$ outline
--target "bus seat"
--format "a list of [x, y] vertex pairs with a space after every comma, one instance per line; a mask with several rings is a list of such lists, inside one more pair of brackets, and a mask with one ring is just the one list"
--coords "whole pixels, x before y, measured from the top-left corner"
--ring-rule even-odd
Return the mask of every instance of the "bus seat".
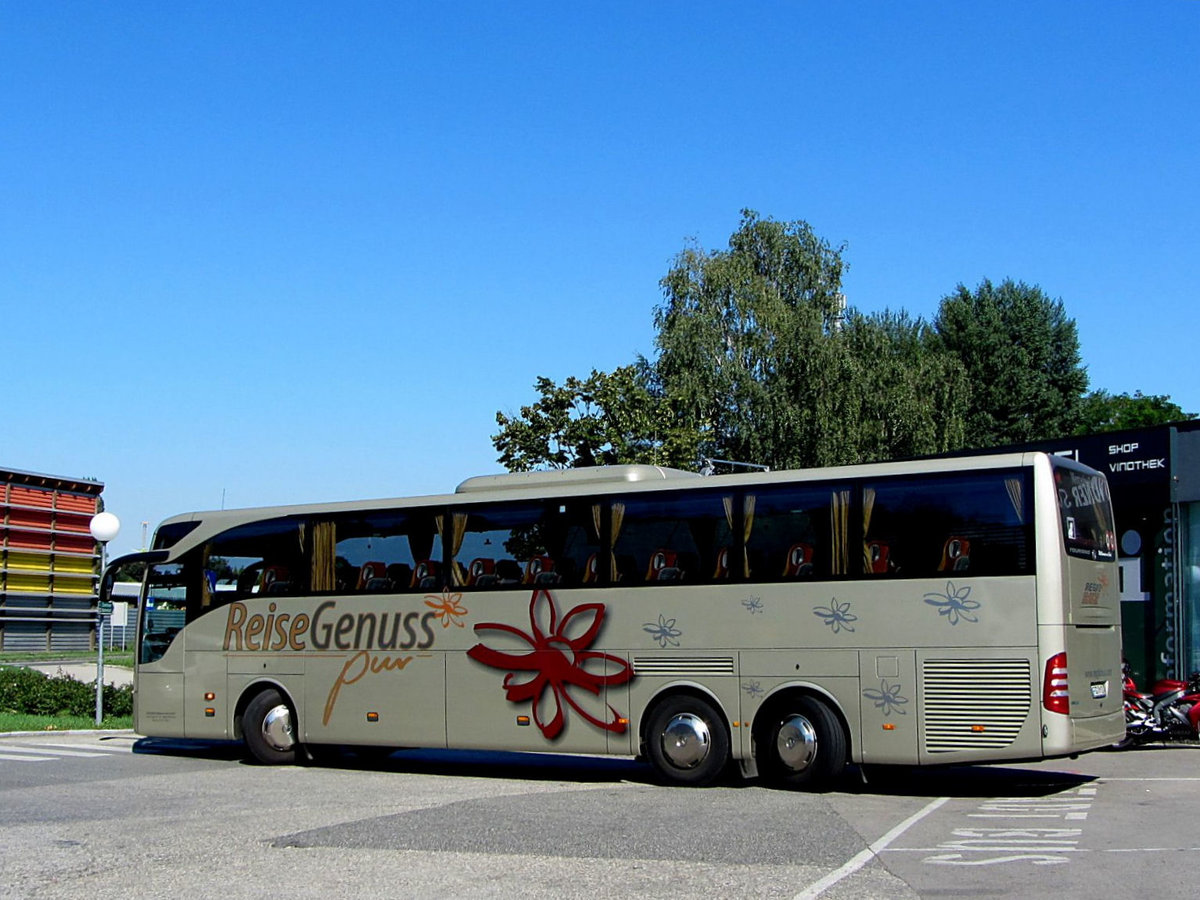
[[717, 555], [716, 564], [713, 576], [713, 580], [726, 580], [730, 577], [729, 562], [730, 547], [724, 545], [719, 551]]
[[532, 558], [527, 562], [522, 580], [522, 584], [536, 584], [557, 583], [558, 579], [555, 569], [555, 562], [553, 558], [548, 556], [538, 556]]
[[871, 541], [866, 544], [866, 556], [870, 574], [883, 574], [894, 570], [890, 560], [890, 548], [888, 542], [878, 541]]
[[792, 578], [811, 577], [813, 573], [813, 565], [812, 561], [814, 552], [810, 544], [800, 542], [792, 545], [787, 552], [783, 577]]
[[937, 571], [967, 571], [970, 565], [970, 541], [960, 536], [951, 536], [946, 540], [941, 559]]
[[387, 580], [386, 564], [382, 562], [365, 562], [360, 568], [355, 591], [374, 591], [387, 590], [390, 586]]
[[265, 594], [282, 594], [287, 593], [291, 590], [290, 575], [288, 567], [281, 565], [263, 565], [257, 576], [253, 592]]
[[678, 581], [683, 579], [683, 570], [679, 567], [677, 554], [673, 551], [662, 549], [658, 549], [651, 555], [646, 574], [646, 581]]
[[491, 558], [474, 558], [468, 566], [466, 584], [470, 586], [484, 586], [495, 584], [498, 580], [495, 569], [495, 560]]
[[412, 588], [427, 589], [438, 587], [438, 575], [439, 567], [437, 561], [431, 560], [421, 560], [414, 568], [411, 585]]

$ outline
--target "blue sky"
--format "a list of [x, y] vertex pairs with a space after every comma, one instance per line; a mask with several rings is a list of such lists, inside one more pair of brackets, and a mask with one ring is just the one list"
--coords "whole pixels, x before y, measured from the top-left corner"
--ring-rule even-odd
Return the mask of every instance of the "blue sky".
[[1010, 278], [1038, 285], [1076, 319], [1093, 389], [1163, 394], [1200, 413], [1194, 354], [1200, 210], [1200, 2], [933, 2], [508, 4], [308, 3], [4, 3], [0, 9], [0, 336], [8, 382], [0, 424], [0, 466], [104, 480], [107, 505], [125, 523], [114, 552], [138, 547], [142, 525], [188, 509], [444, 492], [469, 475], [497, 471], [494, 415], [532, 401], [534, 379], [609, 370], [653, 351], [652, 309], [662, 299], [658, 283], [687, 241], [723, 248], [744, 207], [780, 220], [805, 219], [830, 243], [845, 245], [847, 301], [866, 312], [891, 307], [929, 318], [955, 285]]

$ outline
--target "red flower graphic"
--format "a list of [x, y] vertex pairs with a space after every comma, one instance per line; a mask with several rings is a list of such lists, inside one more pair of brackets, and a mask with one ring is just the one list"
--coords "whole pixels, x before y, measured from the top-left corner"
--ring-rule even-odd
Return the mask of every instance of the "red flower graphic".
[[530, 604], [531, 633], [527, 634], [512, 626], [498, 623], [481, 623], [474, 626], [477, 635], [489, 630], [516, 639], [531, 649], [512, 652], [495, 649], [480, 643], [468, 650], [468, 656], [483, 665], [508, 671], [503, 681], [507, 699], [515, 703], [532, 701], [534, 720], [546, 739], [553, 740], [560, 734], [565, 724], [564, 702], [595, 726], [618, 734], [626, 732], [626, 723], [612, 706], [606, 707], [611, 716], [606, 722], [584, 708], [580, 701], [587, 698], [572, 695], [577, 688], [599, 698], [602, 687], [627, 683], [633, 676], [633, 670], [627, 662], [613, 655], [587, 650], [597, 637], [603, 625], [605, 610], [604, 604], [582, 604], [570, 610], [560, 620], [553, 596], [547, 590], [534, 591]]

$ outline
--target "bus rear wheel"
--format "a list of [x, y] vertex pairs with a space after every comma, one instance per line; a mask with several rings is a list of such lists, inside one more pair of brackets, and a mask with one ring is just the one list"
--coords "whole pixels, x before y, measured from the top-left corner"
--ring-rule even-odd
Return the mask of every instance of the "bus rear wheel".
[[279, 691], [273, 688], [269, 688], [257, 694], [247, 706], [243, 715], [242, 728], [245, 743], [253, 757], [264, 764], [275, 765], [290, 765], [296, 761], [298, 744], [295, 735], [295, 718], [290, 706]]
[[646, 734], [646, 752], [659, 775], [666, 783], [691, 786], [706, 786], [717, 780], [730, 760], [730, 739], [721, 715], [713, 705], [701, 698], [690, 696], [676, 696], [665, 701], [656, 708], [649, 722]]
[[847, 757], [847, 744], [845, 734], [837, 717], [825, 703], [812, 697], [798, 695], [778, 704], [766, 715], [765, 724], [756, 734], [757, 761], [764, 780], [784, 787], [826, 791], [844, 768]]

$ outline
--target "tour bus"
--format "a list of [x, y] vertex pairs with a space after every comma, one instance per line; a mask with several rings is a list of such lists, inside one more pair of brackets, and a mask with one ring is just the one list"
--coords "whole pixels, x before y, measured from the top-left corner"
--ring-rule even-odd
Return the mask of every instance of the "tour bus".
[[325, 747], [448, 748], [625, 755], [644, 758], [667, 783], [705, 785], [735, 762], [747, 776], [790, 787], [826, 789], [848, 763], [922, 765], [1042, 759], [1108, 746], [1123, 737], [1120, 619], [1112, 510], [1105, 476], [1068, 459], [1033, 452], [710, 477], [646, 464], [470, 477], [450, 495], [193, 513], [169, 518], [156, 530], [151, 551], [114, 561], [107, 573], [134, 558], [148, 563], [140, 602], [134, 701], [136, 732], [153, 737], [242, 740], [258, 762], [287, 765]]

